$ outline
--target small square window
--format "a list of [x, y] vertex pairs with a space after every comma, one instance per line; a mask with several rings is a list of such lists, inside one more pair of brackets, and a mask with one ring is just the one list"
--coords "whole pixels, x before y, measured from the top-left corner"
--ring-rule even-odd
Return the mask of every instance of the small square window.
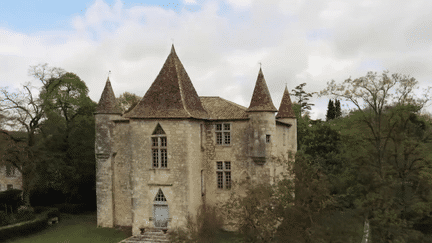
[[221, 124], [216, 124], [215, 128], [216, 138], [216, 144], [219, 145], [230, 145], [231, 143], [231, 128], [230, 123], [219, 123]]
[[158, 138], [157, 137], [153, 137], [152, 140], [152, 145], [153, 147], [157, 147], [158, 145]]
[[225, 170], [231, 170], [230, 162], [225, 162]]
[[216, 170], [217, 178], [217, 188], [220, 189], [231, 189], [231, 165], [229, 161], [221, 162], [223, 161], [218, 161], [217, 164], [217, 172]]
[[217, 162], [217, 169], [219, 170], [223, 170], [223, 162]]
[[224, 130], [225, 130], [229, 131], [230, 129], [230, 124], [224, 124]]

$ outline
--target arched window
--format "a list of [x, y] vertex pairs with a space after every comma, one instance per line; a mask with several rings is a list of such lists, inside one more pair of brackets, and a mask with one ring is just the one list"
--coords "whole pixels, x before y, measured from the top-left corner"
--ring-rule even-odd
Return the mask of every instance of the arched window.
[[152, 137], [152, 167], [155, 168], [167, 168], [167, 138], [165, 133], [160, 124], [158, 123], [153, 132]]

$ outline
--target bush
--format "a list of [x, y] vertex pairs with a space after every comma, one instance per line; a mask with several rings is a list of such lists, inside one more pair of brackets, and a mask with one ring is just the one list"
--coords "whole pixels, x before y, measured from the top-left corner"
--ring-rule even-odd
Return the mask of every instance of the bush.
[[10, 221], [10, 217], [5, 213], [7, 212], [1, 211], [0, 212], [0, 227], [6, 225], [8, 225]]
[[32, 220], [24, 222], [14, 225], [9, 225], [1, 227], [0, 228], [0, 241], [8, 239], [17, 235], [22, 235], [29, 234], [36, 231], [39, 231], [47, 227], [47, 219], [53, 216], [54, 215], [58, 215], [58, 209], [52, 208], [47, 210], [36, 216], [34, 220]]
[[208, 242], [215, 238], [216, 234], [221, 228], [223, 224], [222, 219], [218, 213], [216, 207], [207, 205], [201, 205], [198, 211], [197, 215], [196, 220], [189, 216], [188, 215], [187, 220], [186, 229], [177, 228], [170, 233], [170, 238], [171, 242]]

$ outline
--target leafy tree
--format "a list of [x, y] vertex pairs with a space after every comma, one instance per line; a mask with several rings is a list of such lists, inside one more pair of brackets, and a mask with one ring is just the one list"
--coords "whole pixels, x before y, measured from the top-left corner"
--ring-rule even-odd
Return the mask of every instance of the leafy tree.
[[352, 164], [356, 172], [356, 184], [349, 188], [349, 194], [355, 197], [355, 207], [362, 211], [366, 222], [369, 221], [372, 232], [371, 237], [374, 242], [391, 242], [404, 240], [417, 237], [418, 233], [413, 228], [413, 224], [422, 216], [428, 215], [432, 210], [430, 197], [431, 193], [420, 188], [428, 188], [430, 182], [424, 178], [432, 178], [430, 151], [430, 131], [412, 118], [418, 116], [419, 111], [429, 99], [426, 92], [423, 99], [417, 98], [413, 91], [416, 87], [418, 81], [405, 75], [395, 74], [389, 75], [387, 70], [380, 75], [370, 72], [364, 77], [353, 79], [349, 78], [339, 85], [332, 81], [328, 83], [328, 87], [319, 95], [330, 95], [344, 99], [355, 105], [356, 109], [352, 111], [341, 130], [342, 134], [347, 138], [344, 142], [347, 146], [347, 152], [350, 156]]
[[47, 180], [45, 182], [56, 189], [61, 189], [64, 193], [68, 194], [67, 200], [76, 199], [83, 195], [80, 191], [94, 187], [95, 178], [94, 143], [94, 119], [93, 115], [96, 105], [88, 96], [88, 89], [85, 83], [74, 73], [67, 72], [56, 78], [51, 78], [46, 81], [47, 87], [41, 94], [46, 110], [46, 115], [47, 119], [42, 129], [45, 137], [45, 145], [48, 152], [44, 165], [41, 165], [45, 172]]
[[224, 208], [225, 216], [229, 223], [231, 225], [238, 229], [240, 233], [244, 236], [244, 242], [272, 242], [274, 239], [278, 224], [282, 219], [276, 206], [276, 189], [268, 183], [246, 183], [242, 186], [245, 188], [245, 193], [239, 194], [233, 192], [230, 197], [230, 198], [222, 207]]
[[142, 98], [132, 93], [126, 92], [125, 92], [119, 96], [116, 100], [122, 112], [122, 113], [126, 113], [133, 109], [138, 103], [141, 99]]
[[328, 105], [327, 111], [326, 118], [327, 121], [331, 120], [335, 118], [336, 112], [335, 107], [332, 100], [330, 98]]
[[303, 83], [295, 87], [295, 89], [293, 89], [291, 95], [293, 95], [296, 97], [298, 105], [299, 103], [301, 108], [300, 111], [300, 116], [307, 110], [311, 110], [311, 106], [314, 106], [314, 104], [310, 103], [308, 103], [309, 98], [313, 96], [316, 92], [308, 93], [306, 93], [303, 89], [306, 84], [307, 83]]

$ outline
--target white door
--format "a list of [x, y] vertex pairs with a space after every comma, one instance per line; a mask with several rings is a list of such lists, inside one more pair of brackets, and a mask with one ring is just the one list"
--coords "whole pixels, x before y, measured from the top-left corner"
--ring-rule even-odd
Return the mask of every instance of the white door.
[[161, 228], [167, 228], [169, 215], [168, 205], [154, 205], [154, 227]]

